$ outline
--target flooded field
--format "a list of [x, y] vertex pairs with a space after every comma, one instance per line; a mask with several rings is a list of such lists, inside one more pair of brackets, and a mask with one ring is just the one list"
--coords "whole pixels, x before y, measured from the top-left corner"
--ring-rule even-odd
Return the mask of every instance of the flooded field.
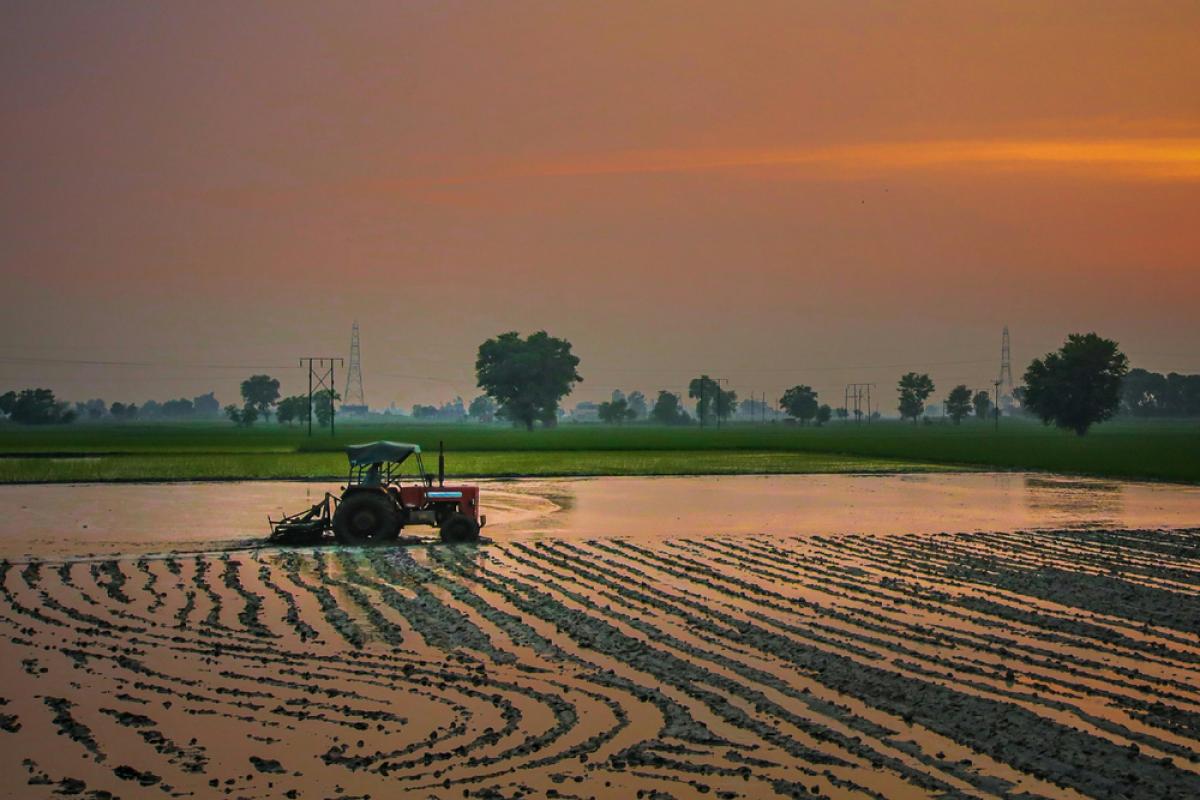
[[[647, 539], [726, 534], [932, 533], [1090, 527], [1153, 528], [1195, 526], [1200, 519], [1200, 487], [1062, 477], [1028, 473], [957, 473], [929, 475], [832, 475], [544, 479], [483, 481], [483, 511], [490, 521], [484, 533], [495, 539], [625, 537]], [[60, 557], [95, 554], [131, 554], [238, 549], [256, 545], [267, 533], [267, 517], [300, 510], [339, 488], [337, 484], [265, 481], [261, 482], [0, 486], [0, 557]]]
[[[382, 798], [397, 797], [724, 798], [800, 797], [857, 798], [1002, 797], [1194, 798], [1200, 795], [1200, 518], [1193, 489], [1018, 476], [963, 475], [949, 488], [917, 479], [862, 479], [836, 516], [824, 477], [795, 482], [748, 478], [694, 482], [555, 481], [492, 485], [493, 541], [477, 547], [229, 548], [241, 533], [246, 497], [211, 513], [223, 546], [191, 551], [199, 532], [175, 535], [159, 521], [168, 509], [138, 508], [124, 491], [260, 491], [259, 499], [293, 507], [311, 488], [300, 484], [113, 487], [112, 507], [140, 526], [54, 537], [50, 513], [25, 509], [46, 541], [6, 532], [7, 549], [43, 553], [0, 561], [0, 758], [8, 796]], [[111, 545], [161, 531], [133, 555], [81, 557], [79, 535]], [[64, 518], [87, 511], [89, 499], [55, 486]], [[653, 492], [658, 515], [634, 515]], [[747, 499], [745, 514], [727, 507], [731, 493]]]

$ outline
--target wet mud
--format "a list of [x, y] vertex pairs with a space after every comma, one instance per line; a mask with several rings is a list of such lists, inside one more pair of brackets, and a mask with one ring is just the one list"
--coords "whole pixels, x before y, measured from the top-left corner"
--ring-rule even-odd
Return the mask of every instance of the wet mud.
[[8, 797], [460, 797], [1192, 798], [1200, 796], [1200, 530], [1074, 530], [950, 534], [527, 539], [468, 546], [270, 548], [171, 555], [0, 561], [0, 758]]

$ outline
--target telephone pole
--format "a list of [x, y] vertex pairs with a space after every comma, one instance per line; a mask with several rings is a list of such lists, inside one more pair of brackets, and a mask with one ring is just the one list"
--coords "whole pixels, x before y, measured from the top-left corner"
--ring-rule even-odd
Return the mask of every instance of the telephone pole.
[[312, 424], [314, 415], [313, 402], [314, 393], [318, 393], [322, 390], [326, 390], [329, 404], [331, 437], [335, 432], [335, 406], [334, 402], [335, 396], [335, 364], [344, 364], [344, 360], [339, 357], [303, 357], [299, 359], [300, 366], [308, 366], [308, 435], [312, 436], [313, 428]]
[[876, 384], [870, 383], [853, 383], [846, 386], [844, 397], [845, 408], [855, 416], [856, 424], [861, 423], [863, 403], [865, 399], [867, 423], [871, 424], [871, 413], [872, 409], [871, 390]]

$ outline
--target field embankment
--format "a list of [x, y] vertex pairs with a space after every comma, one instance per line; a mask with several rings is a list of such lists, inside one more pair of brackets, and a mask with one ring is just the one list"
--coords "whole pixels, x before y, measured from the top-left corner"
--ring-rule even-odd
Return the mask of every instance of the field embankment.
[[475, 476], [530, 476], [881, 472], [974, 468], [1034, 470], [1118, 478], [1200, 482], [1200, 422], [1119, 422], [1100, 425], [1085, 438], [1022, 420], [1003, 420], [999, 432], [982, 423], [920, 425], [881, 422], [870, 425], [833, 424], [820, 428], [773, 425], [729, 425], [720, 429], [676, 428], [649, 426], [569, 426], [531, 433], [500, 426], [345, 424], [334, 438], [321, 431], [309, 439], [299, 427], [263, 425], [247, 430], [220, 423], [184, 425], [80, 425], [40, 428], [0, 427], [0, 482], [296, 478], [335, 479], [345, 473], [343, 448], [347, 443], [381, 438], [417, 442], [430, 452], [443, 440], [450, 452], [449, 466], [453, 474]]

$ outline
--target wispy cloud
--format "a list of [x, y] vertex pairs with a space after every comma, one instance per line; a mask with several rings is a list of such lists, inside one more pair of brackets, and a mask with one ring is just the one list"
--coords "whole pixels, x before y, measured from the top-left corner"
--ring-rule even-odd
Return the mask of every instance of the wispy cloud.
[[682, 149], [626, 151], [517, 164], [492, 174], [460, 179], [466, 182], [481, 178], [564, 177], [605, 175], [737, 171], [766, 171], [770, 174], [839, 178], [858, 178], [904, 171], [962, 170], [985, 171], [1032, 171], [1069, 173], [1092, 177], [1165, 181], [1200, 181], [1200, 138], [1031, 139], [945, 140], [888, 142], [787, 148]]

